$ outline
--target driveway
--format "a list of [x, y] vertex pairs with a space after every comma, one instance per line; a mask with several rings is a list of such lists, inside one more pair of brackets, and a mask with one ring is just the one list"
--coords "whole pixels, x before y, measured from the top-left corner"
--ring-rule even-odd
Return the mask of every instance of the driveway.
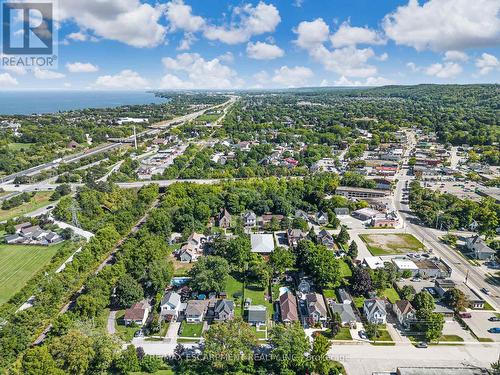
[[171, 322], [165, 336], [165, 341], [172, 341], [177, 342], [178, 332], [181, 325], [181, 323], [179, 322]]
[[116, 332], [115, 322], [116, 320], [116, 315], [117, 311], [115, 310], [111, 310], [108, 317], [107, 324], [107, 330], [108, 334], [115, 334]]

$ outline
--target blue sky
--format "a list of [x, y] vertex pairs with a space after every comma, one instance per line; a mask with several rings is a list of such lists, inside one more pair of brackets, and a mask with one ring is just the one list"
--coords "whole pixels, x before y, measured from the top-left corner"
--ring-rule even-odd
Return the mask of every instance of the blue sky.
[[500, 76], [500, 2], [496, 0], [268, 0], [259, 1], [185, 0], [160, 1], [122, 0], [60, 0], [55, 4], [57, 25], [59, 62], [56, 70], [39, 69], [31, 71], [17, 67], [0, 67], [0, 89], [57, 88], [82, 89], [215, 89], [258, 88], [436, 83], [498, 83]]

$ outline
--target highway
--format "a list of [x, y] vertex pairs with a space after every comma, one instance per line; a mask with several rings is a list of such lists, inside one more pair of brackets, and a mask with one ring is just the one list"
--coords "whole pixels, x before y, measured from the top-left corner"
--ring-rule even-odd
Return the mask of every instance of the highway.
[[[412, 214], [409, 206], [401, 202], [406, 181], [412, 181], [415, 177], [406, 175], [406, 169], [401, 169], [396, 177], [398, 180], [393, 198], [394, 198], [394, 205], [404, 223], [409, 233], [412, 233], [428, 247], [432, 248], [436, 255], [440, 257], [452, 267], [453, 271], [453, 278], [465, 281], [467, 276], [467, 285], [473, 289], [486, 301], [498, 311], [500, 304], [500, 288], [486, 281], [486, 277], [480, 268], [476, 267], [471, 264], [455, 250], [443, 243], [439, 238], [446, 234], [447, 232], [442, 231], [416, 224], [418, 219]], [[416, 140], [412, 136], [407, 151], [404, 157], [404, 163], [407, 163], [410, 152], [416, 146]], [[480, 291], [484, 288], [490, 289], [490, 296]]]

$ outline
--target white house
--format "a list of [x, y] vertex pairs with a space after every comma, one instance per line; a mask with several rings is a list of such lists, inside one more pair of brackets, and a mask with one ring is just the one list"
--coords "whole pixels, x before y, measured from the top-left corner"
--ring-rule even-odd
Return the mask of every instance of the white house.
[[169, 291], [171, 292], [166, 293], [162, 299], [160, 305], [161, 311], [161, 315], [165, 320], [170, 321], [175, 321], [178, 317], [181, 310], [182, 303], [181, 300], [181, 296], [177, 293], [173, 291]]
[[242, 215], [243, 221], [244, 226], [248, 227], [252, 227], [256, 226], [257, 218], [256, 214], [252, 211], [247, 211]]
[[496, 251], [491, 248], [486, 244], [484, 240], [482, 240], [480, 236], [475, 236], [467, 239], [466, 244], [467, 248], [474, 253], [475, 258], [481, 260], [486, 260], [493, 259], [496, 253]]
[[374, 298], [372, 299], [368, 299], [364, 301], [363, 311], [367, 319], [370, 323], [381, 324], [385, 324], [387, 315], [385, 305], [385, 300]]
[[415, 310], [409, 301], [405, 300], [397, 300], [393, 305], [393, 311], [397, 318], [399, 323], [404, 327], [408, 327], [410, 321], [414, 320], [416, 315], [416, 311]]
[[150, 311], [149, 305], [145, 302], [140, 302], [135, 304], [131, 307], [125, 311], [124, 317], [124, 321], [125, 325], [129, 325], [134, 323], [140, 326], [144, 325], [146, 321]]

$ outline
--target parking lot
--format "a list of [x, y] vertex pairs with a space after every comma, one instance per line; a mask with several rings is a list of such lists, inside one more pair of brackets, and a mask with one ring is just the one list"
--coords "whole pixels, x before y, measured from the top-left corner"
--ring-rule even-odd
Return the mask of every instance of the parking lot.
[[500, 322], [492, 322], [487, 319], [496, 315], [491, 311], [484, 311], [470, 310], [471, 318], [463, 319], [466, 323], [476, 335], [479, 338], [488, 338], [500, 343], [500, 334], [489, 333], [488, 329], [495, 327], [500, 327]]
[[482, 197], [476, 193], [475, 194], [475, 189], [482, 186], [474, 182], [470, 181], [429, 181], [425, 180], [424, 186], [436, 191], [445, 192], [449, 193], [461, 199], [470, 199], [475, 201], [479, 201]]

